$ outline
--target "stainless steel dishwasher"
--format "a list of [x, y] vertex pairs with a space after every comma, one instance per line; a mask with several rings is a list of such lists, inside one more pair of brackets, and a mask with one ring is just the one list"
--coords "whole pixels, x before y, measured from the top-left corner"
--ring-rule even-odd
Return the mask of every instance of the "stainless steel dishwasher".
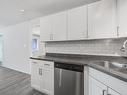
[[84, 79], [83, 74], [84, 76], [83, 72], [84, 66], [80, 65], [68, 64], [64, 63], [60, 63], [56, 62], [55, 65], [55, 70], [54, 74], [55, 74], [54, 84], [55, 88], [54, 86], [55, 92], [54, 90], [54, 95], [81, 95], [85, 94], [83, 92], [84, 88], [83, 84], [84, 86]]

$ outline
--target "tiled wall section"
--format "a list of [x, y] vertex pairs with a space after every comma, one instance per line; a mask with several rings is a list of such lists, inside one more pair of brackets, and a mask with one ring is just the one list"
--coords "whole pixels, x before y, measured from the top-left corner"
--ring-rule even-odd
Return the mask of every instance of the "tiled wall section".
[[105, 39], [101, 40], [103, 39], [99, 40], [101, 39], [96, 40], [92, 40], [78, 41], [58, 42], [47, 42], [46, 45], [46, 52], [49, 53], [57, 53], [72, 54], [83, 54], [98, 55], [106, 55], [121, 56], [127, 56], [127, 49], [126, 52], [121, 52], [120, 49], [122, 47], [123, 43], [127, 38], [120, 38], [118, 39]]

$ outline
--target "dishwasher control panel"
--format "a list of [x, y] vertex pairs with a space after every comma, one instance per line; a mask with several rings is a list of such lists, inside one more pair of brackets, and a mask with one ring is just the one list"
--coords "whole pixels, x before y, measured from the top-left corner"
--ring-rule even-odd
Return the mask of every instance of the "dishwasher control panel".
[[59, 68], [69, 70], [80, 72], [83, 72], [84, 68], [84, 66], [83, 65], [79, 65], [66, 63], [55, 62], [55, 68]]

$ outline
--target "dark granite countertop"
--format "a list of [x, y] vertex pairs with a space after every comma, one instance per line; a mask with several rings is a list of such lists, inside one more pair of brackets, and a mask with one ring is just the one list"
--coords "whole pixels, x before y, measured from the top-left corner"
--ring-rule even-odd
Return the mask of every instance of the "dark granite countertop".
[[127, 68], [123, 68], [112, 65], [111, 63], [114, 63], [127, 64], [127, 58], [125, 57], [120, 57], [106, 56], [102, 56], [88, 55], [84, 55], [68, 54], [61, 54], [50, 53], [46, 54], [46, 56], [30, 57], [30, 59], [42, 60], [51, 61], [64, 63], [73, 64], [80, 65], [89, 66], [100, 71], [110, 75], [126, 82], [127, 82]]

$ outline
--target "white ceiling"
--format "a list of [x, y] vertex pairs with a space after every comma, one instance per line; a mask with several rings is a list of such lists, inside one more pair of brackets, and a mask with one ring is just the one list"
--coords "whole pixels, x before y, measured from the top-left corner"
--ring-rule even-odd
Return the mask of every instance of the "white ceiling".
[[[80, 5], [90, 3], [98, 0], [0, 0], [0, 28], [6, 26], [22, 22], [28, 20], [42, 16], [48, 14], [59, 11], [64, 10]], [[24, 15], [21, 14], [20, 10], [21, 10], [24, 9], [25, 11]]]

